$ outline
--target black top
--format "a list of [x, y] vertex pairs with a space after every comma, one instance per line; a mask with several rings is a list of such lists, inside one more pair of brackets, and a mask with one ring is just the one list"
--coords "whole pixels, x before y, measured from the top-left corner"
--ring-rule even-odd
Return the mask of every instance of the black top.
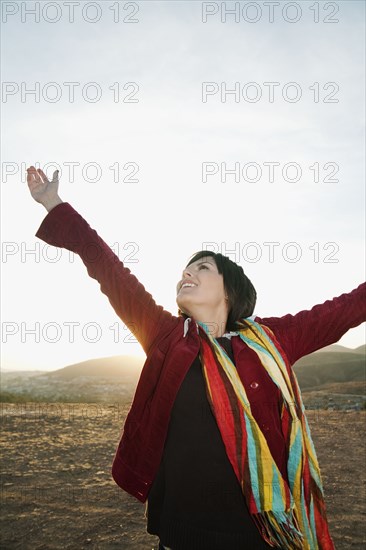
[[[251, 517], [238, 481], [227, 455], [217, 423], [209, 405], [199, 356], [197, 355], [181, 385], [173, 406], [162, 460], [148, 496], [147, 532], [159, 536], [162, 544], [176, 550], [226, 550], [230, 548], [237, 550], [267, 550], [271, 547], [265, 543]], [[234, 363], [230, 338], [220, 337], [218, 341], [224, 348]]]

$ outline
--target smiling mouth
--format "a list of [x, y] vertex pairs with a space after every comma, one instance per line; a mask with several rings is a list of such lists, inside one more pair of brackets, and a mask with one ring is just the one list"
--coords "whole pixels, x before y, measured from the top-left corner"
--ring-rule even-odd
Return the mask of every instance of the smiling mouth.
[[184, 288], [192, 288], [198, 286], [194, 284], [185, 283], [181, 286], [180, 290], [182, 290]]
[[182, 290], [187, 289], [191, 289], [197, 286], [198, 285], [189, 285], [185, 284], [179, 288], [178, 292], [179, 294]]

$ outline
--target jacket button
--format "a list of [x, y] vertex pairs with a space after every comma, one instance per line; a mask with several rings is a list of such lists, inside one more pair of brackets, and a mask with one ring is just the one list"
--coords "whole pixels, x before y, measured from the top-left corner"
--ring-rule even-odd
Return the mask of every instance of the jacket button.
[[252, 389], [256, 389], [260, 386], [259, 385], [258, 383], [254, 381], [254, 382], [251, 383], [250, 386]]

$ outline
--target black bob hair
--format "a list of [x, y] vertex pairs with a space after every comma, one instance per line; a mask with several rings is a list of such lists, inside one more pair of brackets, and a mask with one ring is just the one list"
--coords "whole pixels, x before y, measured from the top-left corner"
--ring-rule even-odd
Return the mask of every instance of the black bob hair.
[[[186, 267], [192, 263], [204, 257], [213, 257], [219, 273], [223, 275], [224, 288], [228, 297], [228, 301], [229, 311], [226, 326], [226, 331], [234, 331], [238, 329], [237, 322], [247, 317], [253, 315], [257, 297], [256, 291], [253, 285], [249, 279], [245, 274], [242, 267], [220, 253], [216, 253], [212, 251], [207, 251], [201, 250], [192, 255]], [[178, 315], [188, 318], [188, 316], [178, 309]]]

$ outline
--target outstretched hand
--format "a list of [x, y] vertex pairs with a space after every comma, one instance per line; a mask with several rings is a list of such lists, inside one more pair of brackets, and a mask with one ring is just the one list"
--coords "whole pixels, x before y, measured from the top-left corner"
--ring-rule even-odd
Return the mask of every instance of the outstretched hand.
[[33, 166], [30, 166], [27, 170], [27, 183], [31, 194], [34, 200], [44, 205], [49, 210], [58, 204], [62, 202], [62, 201], [58, 195], [59, 179], [59, 173], [57, 169], [53, 174], [53, 179], [50, 181], [41, 169], [37, 169]]

